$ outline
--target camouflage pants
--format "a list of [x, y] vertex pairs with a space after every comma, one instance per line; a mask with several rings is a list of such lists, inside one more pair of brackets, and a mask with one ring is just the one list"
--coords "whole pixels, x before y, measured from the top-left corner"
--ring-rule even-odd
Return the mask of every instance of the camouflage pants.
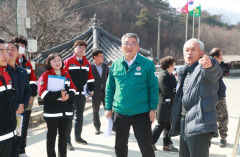
[[225, 98], [222, 98], [218, 100], [216, 107], [217, 113], [217, 117], [219, 132], [221, 138], [226, 138], [227, 136], [228, 126], [227, 128], [228, 122], [228, 114], [226, 102]]

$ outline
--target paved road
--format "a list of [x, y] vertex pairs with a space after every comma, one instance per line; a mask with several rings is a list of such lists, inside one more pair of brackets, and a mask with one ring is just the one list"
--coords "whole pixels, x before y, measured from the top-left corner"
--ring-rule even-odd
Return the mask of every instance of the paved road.
[[[68, 154], [69, 157], [80, 157], [78, 156], [87, 157], [110, 157], [115, 156], [114, 151], [114, 132], [110, 138], [103, 137], [103, 134], [99, 135], [94, 135], [94, 128], [92, 124], [92, 114], [91, 103], [87, 103], [86, 108], [84, 114], [84, 125], [82, 137], [88, 141], [89, 145], [84, 145], [76, 144], [73, 140], [73, 144], [75, 148], [75, 151], [69, 151]], [[227, 86], [227, 101], [229, 113], [229, 129], [228, 144], [226, 148], [221, 148], [218, 146], [220, 138], [213, 138], [210, 150], [210, 157], [224, 157], [230, 154], [232, 150], [238, 122], [238, 118], [240, 114], [240, 107], [238, 106], [239, 102], [240, 94], [239, 90], [240, 84], [240, 77], [228, 77], [223, 79]], [[28, 134], [27, 149], [26, 148], [27, 154], [31, 157], [46, 157], [46, 125], [47, 124], [43, 123], [38, 126], [29, 130]], [[129, 139], [129, 157], [140, 157], [141, 155], [132, 130]], [[156, 156], [169, 157], [176, 157], [179, 155], [175, 153], [167, 153], [162, 151], [162, 136], [156, 145], [159, 150], [156, 152]], [[102, 124], [102, 130], [106, 125], [103, 108], [102, 107], [100, 113]], [[176, 146], [179, 147], [179, 137], [174, 137], [173, 141]]]

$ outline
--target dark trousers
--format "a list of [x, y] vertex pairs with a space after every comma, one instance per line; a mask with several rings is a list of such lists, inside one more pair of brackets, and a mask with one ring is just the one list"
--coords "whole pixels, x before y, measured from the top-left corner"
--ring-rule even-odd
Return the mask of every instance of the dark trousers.
[[45, 122], [46, 120], [48, 130], [47, 135], [47, 153], [48, 157], [56, 157], [55, 148], [55, 144], [57, 132], [58, 132], [59, 136], [58, 141], [58, 148], [59, 156], [62, 157], [66, 157], [67, 151], [66, 152], [67, 138], [67, 134], [68, 118], [63, 117], [59, 117], [57, 118], [45, 118]]
[[167, 145], [172, 144], [171, 137], [170, 139], [169, 132], [171, 128], [170, 122], [160, 122], [160, 120], [153, 130], [153, 144], [155, 144], [158, 140], [163, 130], [164, 130], [163, 137], [163, 145], [165, 146], [169, 146]]
[[[82, 129], [83, 125], [83, 113], [85, 108], [86, 100], [85, 96], [81, 95], [76, 95], [76, 97], [75, 95], [73, 99], [75, 114], [76, 118], [75, 123], [75, 140], [77, 140], [81, 138]], [[71, 135], [72, 126], [72, 122], [73, 116], [72, 119], [69, 120], [68, 125], [67, 142], [70, 143], [71, 143], [71, 138], [70, 134]]]
[[26, 142], [27, 134], [29, 123], [30, 118], [31, 114], [31, 110], [27, 110], [25, 111], [24, 111], [23, 115], [24, 117], [22, 131], [22, 135], [19, 140], [18, 150], [18, 154], [22, 154], [25, 153]]
[[190, 136], [185, 136], [185, 119], [183, 118], [181, 118], [181, 122], [180, 137], [180, 148], [179, 157], [209, 157], [209, 148], [211, 144], [212, 134], [213, 133], [207, 133]]
[[0, 143], [0, 156], [5, 157], [16, 157], [16, 153], [15, 155], [13, 152], [17, 153], [15, 152], [16, 148], [14, 150], [13, 146], [14, 148], [13, 142], [14, 142], [13, 138], [10, 139], [6, 139], [8, 140], [2, 141]]
[[128, 141], [130, 128], [132, 125], [134, 133], [134, 134], [136, 138], [142, 154], [142, 157], [155, 157], [155, 155], [152, 146], [152, 140], [151, 123], [149, 117], [149, 113], [144, 113], [132, 116], [124, 116], [115, 112], [114, 116], [115, 122], [116, 135], [115, 138], [115, 152], [117, 157], [127, 157], [128, 155]]
[[96, 129], [100, 129], [101, 125], [100, 119], [99, 116], [99, 112], [101, 103], [103, 103], [104, 107], [105, 105], [105, 96], [104, 91], [101, 93], [97, 92], [95, 93], [94, 91], [94, 94], [92, 98], [92, 102], [93, 114], [93, 122], [94, 126]]

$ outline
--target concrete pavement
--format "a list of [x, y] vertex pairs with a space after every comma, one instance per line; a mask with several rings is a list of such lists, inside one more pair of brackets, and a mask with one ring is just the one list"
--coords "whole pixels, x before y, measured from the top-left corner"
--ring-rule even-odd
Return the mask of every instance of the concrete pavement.
[[[84, 114], [84, 124], [82, 136], [88, 143], [88, 145], [83, 145], [75, 143], [74, 140], [72, 141], [75, 151], [68, 151], [68, 157], [76, 157], [80, 156], [85, 157], [110, 157], [115, 156], [114, 149], [114, 132], [110, 138], [106, 138], [103, 134], [97, 135], [93, 134], [95, 130], [92, 123], [92, 113], [91, 102], [87, 102]], [[240, 81], [240, 77], [225, 77], [224, 80], [227, 86], [227, 102], [229, 114], [229, 131], [227, 139], [228, 143], [227, 148], [221, 148], [218, 146], [220, 138], [213, 138], [212, 143], [210, 150], [210, 157], [224, 157], [231, 154], [237, 127], [239, 114], [240, 114], [240, 107], [238, 107], [239, 100], [240, 96], [239, 87]], [[46, 157], [46, 133], [47, 131], [45, 123], [42, 123], [36, 127], [29, 129], [28, 136], [26, 152], [31, 157]], [[132, 130], [131, 129], [129, 140], [129, 157], [140, 157], [141, 154]], [[156, 145], [159, 150], [155, 153], [156, 157], [160, 156], [165, 157], [176, 157], [179, 155], [176, 153], [167, 153], [162, 150], [162, 136]], [[101, 108], [100, 114], [102, 125], [102, 132], [106, 125], [103, 108]], [[174, 137], [172, 139], [175, 146], [179, 147], [179, 137]], [[56, 153], [57, 151], [57, 141], [56, 143]], [[74, 137], [72, 131], [72, 140]]]

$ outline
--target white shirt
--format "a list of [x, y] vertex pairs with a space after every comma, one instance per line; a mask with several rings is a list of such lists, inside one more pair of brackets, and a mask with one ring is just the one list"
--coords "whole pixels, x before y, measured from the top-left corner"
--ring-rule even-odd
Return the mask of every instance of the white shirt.
[[18, 58], [19, 63], [22, 64], [23, 60], [23, 58]]
[[102, 76], [102, 64], [99, 65], [99, 67], [96, 63], [95, 65], [95, 61], [94, 63], [98, 72], [101, 78]]
[[76, 57], [78, 61], [83, 59], [81, 58], [80, 58], [76, 56]]
[[125, 58], [124, 56], [124, 59], [127, 63], [129, 68], [132, 64], [133, 64], [136, 58], [137, 54], [136, 53], [135, 57], [128, 62]]

